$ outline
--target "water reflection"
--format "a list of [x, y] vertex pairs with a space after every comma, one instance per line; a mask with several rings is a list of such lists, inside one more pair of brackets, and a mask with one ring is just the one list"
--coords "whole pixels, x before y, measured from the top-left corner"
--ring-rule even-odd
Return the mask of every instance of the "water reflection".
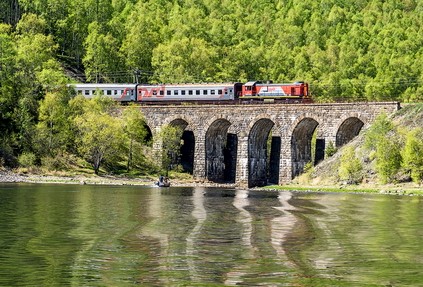
[[292, 192], [280, 192], [278, 198], [281, 206], [273, 207], [282, 212], [281, 216], [276, 217], [271, 221], [272, 227], [272, 244], [277, 253], [278, 257], [282, 259], [289, 268], [295, 268], [295, 263], [290, 261], [286, 254], [285, 247], [285, 242], [289, 239], [289, 235], [293, 230], [297, 222], [297, 217], [291, 212], [297, 210], [297, 209], [288, 202], [292, 197]]
[[201, 276], [199, 274], [195, 258], [197, 258], [197, 241], [199, 237], [202, 228], [207, 217], [207, 213], [204, 205], [204, 201], [205, 189], [200, 187], [196, 187], [193, 192], [192, 201], [194, 208], [191, 214], [194, 218], [196, 220], [196, 224], [192, 230], [188, 235], [186, 239], [187, 244], [186, 249], [187, 261], [191, 280], [195, 282], [200, 281]]
[[212, 188], [166, 188], [23, 185], [0, 186], [0, 286], [212, 286], [233, 285], [250, 286], [416, 286], [423, 285], [421, 274], [423, 263], [422, 239], [423, 233], [423, 204], [421, 197], [404, 197], [377, 195], [294, 193], [290, 192], [266, 192], [254, 190], [236, 190]]
[[[249, 206], [250, 204], [248, 197], [248, 190], [237, 190], [234, 198], [233, 205], [239, 210], [239, 214], [236, 217], [236, 221], [241, 224], [242, 231], [240, 244], [245, 250], [244, 257], [251, 260], [255, 258], [255, 251], [251, 241], [252, 234], [253, 230], [252, 225], [252, 217], [249, 211], [248, 212], [245, 208]], [[225, 278], [227, 279], [223, 282], [227, 285], [238, 285], [243, 282], [242, 277], [247, 274], [245, 265], [240, 264], [233, 269], [226, 273]]]

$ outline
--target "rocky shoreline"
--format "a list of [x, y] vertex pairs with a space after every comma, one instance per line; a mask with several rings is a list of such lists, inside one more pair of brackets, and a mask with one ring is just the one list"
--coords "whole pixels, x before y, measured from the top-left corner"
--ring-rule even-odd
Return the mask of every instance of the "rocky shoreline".
[[139, 179], [121, 178], [109, 176], [91, 176], [91, 177], [79, 175], [77, 176], [62, 176], [50, 175], [28, 174], [20, 174], [9, 171], [0, 171], [0, 183], [51, 183], [74, 184], [97, 184], [120, 185], [130, 184], [137, 185], [149, 185], [155, 183], [150, 180], [146, 179]]
[[[102, 185], [123, 185], [146, 186], [154, 186], [156, 181], [150, 178], [132, 178], [112, 176], [77, 175], [73, 176], [28, 174], [15, 173], [11, 171], [4, 170], [0, 170], [0, 183], [22, 183], [45, 184], [59, 184]], [[373, 193], [409, 195], [423, 195], [423, 191], [421, 187], [412, 185], [376, 186], [327, 186], [309, 186], [309, 187], [294, 185], [288, 185], [284, 186], [264, 189], [275, 191], [288, 190], [306, 191], [310, 192], [314, 191], [319, 192], [325, 191], [330, 192], [335, 190], [338, 192], [345, 192], [349, 193], [354, 192], [368, 192]], [[179, 180], [171, 179], [172, 187], [210, 187], [233, 188], [237, 188], [236, 184], [222, 184], [205, 181], [187, 180]]]
[[[133, 178], [110, 176], [87, 176], [83, 175], [69, 176], [43, 175], [35, 174], [20, 174], [4, 170], [0, 172], [0, 183], [40, 183], [73, 184], [79, 184], [86, 185], [84, 184], [101, 185], [128, 185], [151, 186], [155, 185], [156, 180], [149, 178]], [[172, 186], [187, 186], [191, 187], [195, 186], [212, 187], [221, 187], [232, 188], [236, 186], [233, 184], [220, 184], [203, 181], [197, 181], [179, 180], [171, 179]]]
[[22, 176], [11, 172], [5, 171], [0, 171], [0, 182], [5, 183], [10, 183], [25, 182], [25, 177]]

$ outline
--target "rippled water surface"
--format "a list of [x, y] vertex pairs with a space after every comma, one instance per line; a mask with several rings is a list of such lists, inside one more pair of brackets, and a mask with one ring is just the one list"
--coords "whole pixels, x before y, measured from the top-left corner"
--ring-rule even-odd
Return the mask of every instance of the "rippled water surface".
[[270, 192], [205, 188], [156, 188], [125, 186], [116, 187], [64, 185], [0, 185], [0, 286], [234, 286], [423, 286], [423, 197], [353, 194]]

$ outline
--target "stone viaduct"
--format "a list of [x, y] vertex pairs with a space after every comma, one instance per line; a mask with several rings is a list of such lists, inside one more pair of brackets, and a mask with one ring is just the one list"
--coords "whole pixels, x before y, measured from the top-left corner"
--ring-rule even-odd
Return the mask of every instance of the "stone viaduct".
[[[306, 104], [213, 105], [141, 106], [154, 140], [156, 135], [164, 125], [179, 125], [183, 130], [181, 153], [181, 162], [185, 170], [193, 174], [195, 179], [224, 183], [234, 183], [239, 186], [249, 187], [286, 183], [301, 173], [308, 162], [317, 163], [324, 158], [326, 148], [331, 142], [335, 147], [340, 147], [351, 140], [373, 121], [378, 114], [383, 113], [391, 114], [401, 107], [398, 102], [382, 102], [378, 103], [352, 103]], [[154, 147], [160, 150], [161, 143], [155, 141]], [[315, 144], [311, 143], [314, 134]]]

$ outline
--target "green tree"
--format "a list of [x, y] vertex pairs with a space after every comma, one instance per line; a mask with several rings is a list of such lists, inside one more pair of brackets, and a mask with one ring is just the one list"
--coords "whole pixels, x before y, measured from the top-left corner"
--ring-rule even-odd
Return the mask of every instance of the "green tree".
[[388, 117], [385, 113], [378, 115], [374, 122], [368, 130], [365, 135], [365, 147], [372, 150], [375, 150], [377, 146], [377, 143], [382, 139], [387, 136], [387, 134], [395, 129], [395, 127], [393, 123]]
[[338, 174], [341, 180], [345, 180], [349, 183], [359, 183], [362, 177], [361, 171], [362, 173], [362, 165], [360, 160], [356, 156], [354, 147], [349, 146], [344, 149], [342, 153], [340, 166], [338, 172]]
[[328, 145], [325, 149], [325, 157], [328, 158], [334, 155], [337, 151], [337, 149], [334, 144], [333, 141], [329, 141]]
[[423, 179], [423, 128], [416, 128], [407, 133], [405, 143], [404, 149], [402, 150], [403, 164], [404, 168], [410, 172], [412, 180], [417, 183], [421, 183]]
[[400, 151], [401, 149], [401, 138], [395, 126], [386, 114], [380, 114], [365, 135], [365, 148], [372, 150], [376, 159], [376, 169], [378, 176], [382, 183], [391, 182], [399, 170], [402, 160]]
[[392, 182], [394, 179], [401, 166], [402, 159], [401, 154], [401, 146], [399, 136], [396, 132], [391, 132], [390, 134], [383, 137], [379, 138], [376, 144], [376, 154], [375, 152], [376, 160], [376, 169], [378, 177], [382, 183]]
[[181, 139], [183, 131], [179, 126], [167, 125], [162, 127], [159, 134], [158, 133], [158, 137], [162, 145], [161, 152], [162, 150], [162, 158], [161, 156], [162, 167], [166, 172], [167, 177], [169, 170], [173, 169], [173, 166], [178, 164], [178, 160], [180, 155]]
[[52, 157], [65, 152], [73, 146], [74, 138], [72, 123], [69, 120], [70, 115], [69, 102], [71, 98], [70, 92], [66, 89], [63, 89], [54, 93], [47, 93], [44, 99], [40, 102], [39, 113], [39, 121], [36, 127], [36, 139], [38, 154], [41, 156], [48, 156]]
[[35, 126], [38, 119], [38, 107], [39, 101], [43, 96], [43, 91], [42, 86], [37, 77], [44, 78], [43, 74], [51, 63], [55, 62], [54, 57], [57, 47], [51, 35], [45, 35], [46, 25], [45, 20], [33, 14], [25, 14], [17, 25], [16, 29], [18, 33], [15, 37], [16, 45], [17, 43], [16, 54], [15, 93], [17, 94], [15, 101], [18, 105], [14, 110], [15, 125], [17, 130], [18, 146], [20, 150], [28, 151], [32, 152], [34, 148], [33, 142], [35, 134]]
[[16, 51], [11, 33], [11, 26], [4, 24], [0, 24], [0, 96], [0, 134], [9, 136], [13, 129], [13, 111], [16, 105], [16, 95], [14, 71], [16, 68]]
[[[147, 128], [144, 117], [140, 110], [138, 106], [130, 106], [124, 110], [123, 115], [123, 122], [124, 128], [123, 130], [126, 136], [127, 148], [128, 152], [127, 161], [127, 171], [129, 172], [132, 166], [133, 162], [134, 146], [139, 146], [146, 143], [148, 133]], [[138, 150], [138, 154], [142, 152]]]
[[121, 57], [117, 48], [119, 44], [115, 38], [109, 33], [104, 34], [102, 31], [103, 29], [99, 23], [94, 22], [89, 25], [88, 29], [89, 33], [84, 43], [86, 53], [83, 59], [86, 75], [88, 80], [98, 82], [104, 81], [113, 82], [119, 81], [119, 77], [115, 76], [116, 72], [120, 71], [122, 67], [121, 64]]
[[150, 80], [153, 71], [152, 64], [152, 59], [153, 51], [163, 40], [163, 38], [167, 36], [165, 31], [166, 23], [165, 25], [166, 18], [162, 16], [166, 15], [166, 5], [160, 5], [139, 1], [134, 7], [132, 13], [130, 13], [125, 22], [126, 33], [121, 47], [121, 51], [124, 56], [126, 67], [132, 70], [139, 70], [143, 72], [142, 76], [138, 80], [145, 83]]
[[68, 80], [65, 75], [60, 63], [53, 59], [50, 59], [43, 63], [41, 67], [41, 71], [36, 73], [36, 78], [45, 91], [57, 91], [68, 83]]
[[91, 164], [94, 170], [95, 174], [99, 174], [101, 164], [106, 160], [110, 160], [120, 156], [122, 152], [120, 148], [123, 144], [122, 122], [118, 118], [114, 117], [104, 109], [104, 97], [100, 96], [96, 96], [91, 100], [87, 100], [85, 110], [83, 114], [78, 116], [74, 120], [78, 130], [78, 134], [76, 141], [77, 149], [79, 153], [87, 162]]
[[180, 39], [173, 39], [168, 43], [159, 45], [153, 52], [152, 64], [157, 75], [157, 80], [160, 82], [204, 82], [211, 81], [216, 72], [214, 62], [217, 54], [215, 48], [211, 46], [204, 40], [195, 38], [184, 38]]

